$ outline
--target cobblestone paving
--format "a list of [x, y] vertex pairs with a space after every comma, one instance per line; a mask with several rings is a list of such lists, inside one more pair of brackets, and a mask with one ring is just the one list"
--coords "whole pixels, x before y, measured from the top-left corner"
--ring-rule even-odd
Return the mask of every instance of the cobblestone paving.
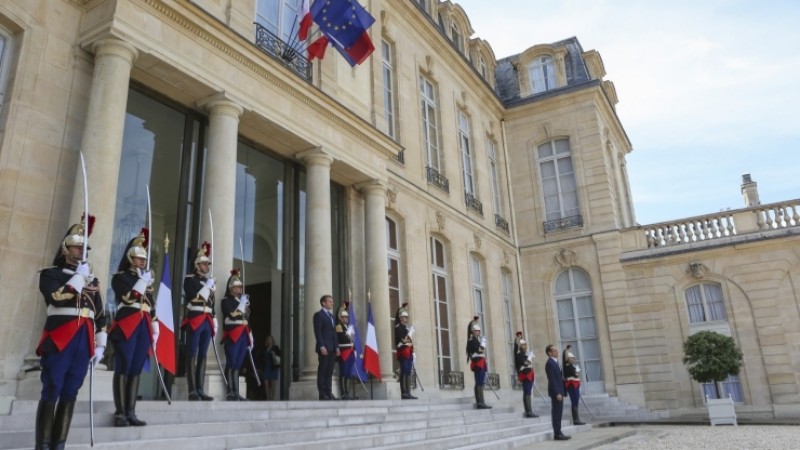
[[800, 449], [800, 426], [784, 425], [760, 425], [720, 426], [713, 427], [706, 425], [698, 426], [684, 425], [654, 426], [647, 425], [634, 427], [638, 434], [613, 443], [593, 448], [600, 450], [639, 450], [662, 449], [690, 449], [694, 450], [707, 449], [737, 449], [748, 450], [757, 449], [780, 450]]

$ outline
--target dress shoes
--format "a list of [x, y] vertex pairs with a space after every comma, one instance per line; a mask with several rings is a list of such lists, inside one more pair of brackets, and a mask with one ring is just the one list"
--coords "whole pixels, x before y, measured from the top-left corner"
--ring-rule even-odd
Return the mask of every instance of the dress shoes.
[[571, 439], [571, 436], [563, 435], [565, 434], [561, 434], [559, 435], [554, 437], [554, 441], [555, 440], [563, 441]]

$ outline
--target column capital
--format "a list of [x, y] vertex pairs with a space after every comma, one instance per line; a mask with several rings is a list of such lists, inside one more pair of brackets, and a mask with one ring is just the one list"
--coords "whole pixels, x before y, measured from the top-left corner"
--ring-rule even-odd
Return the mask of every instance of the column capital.
[[233, 99], [225, 92], [219, 92], [203, 99], [197, 102], [197, 106], [208, 111], [210, 115], [215, 116], [219, 115], [232, 117], [238, 120], [244, 112], [245, 108], [240, 103]]
[[317, 147], [312, 149], [297, 153], [295, 156], [307, 166], [318, 165], [330, 167], [335, 159], [333, 156], [328, 153], [321, 147]]
[[110, 56], [117, 57], [125, 61], [130, 66], [132, 66], [133, 62], [138, 56], [138, 50], [132, 45], [118, 38], [112, 37], [108, 37], [93, 42], [91, 47], [96, 59], [105, 56]]
[[357, 189], [366, 195], [385, 195], [387, 191], [388, 187], [386, 181], [379, 179], [372, 179], [355, 185], [356, 189]]

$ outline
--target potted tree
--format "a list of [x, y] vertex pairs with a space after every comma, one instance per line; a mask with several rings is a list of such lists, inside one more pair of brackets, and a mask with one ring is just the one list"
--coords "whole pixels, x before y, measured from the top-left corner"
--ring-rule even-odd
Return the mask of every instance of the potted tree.
[[684, 355], [683, 362], [686, 366], [691, 377], [699, 383], [713, 383], [716, 391], [716, 399], [707, 398], [707, 404], [711, 425], [726, 423], [736, 425], [736, 417], [732, 398], [723, 398], [719, 388], [719, 383], [731, 375], [738, 375], [742, 365], [743, 355], [732, 337], [710, 331], [701, 331], [690, 336], [683, 345]]

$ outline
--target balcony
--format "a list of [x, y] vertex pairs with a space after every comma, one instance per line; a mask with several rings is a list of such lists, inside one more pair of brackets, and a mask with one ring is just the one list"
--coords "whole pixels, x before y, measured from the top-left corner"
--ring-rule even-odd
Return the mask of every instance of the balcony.
[[475, 197], [472, 194], [465, 192], [465, 201], [467, 208], [471, 209], [481, 215], [483, 215], [482, 203]]
[[462, 390], [465, 388], [464, 381], [464, 373], [457, 371], [439, 371], [439, 385], [440, 389], [457, 390]]
[[654, 256], [685, 252], [736, 244], [758, 240], [776, 238], [800, 233], [800, 199], [799, 199], [704, 215], [628, 229], [623, 234], [624, 249], [622, 260], [632, 260]]
[[510, 231], [509, 230], [509, 225], [507, 221], [501, 216], [497, 214], [494, 215], [496, 228], [503, 230], [507, 235]]
[[444, 191], [445, 192], [449, 193], [449, 180], [445, 177], [439, 173], [439, 171], [427, 165], [426, 170], [426, 174], [427, 182]]
[[312, 81], [311, 63], [293, 47], [288, 44], [261, 25], [255, 22], [256, 33], [255, 44], [260, 50], [274, 58], [308, 82]]
[[574, 216], [566, 217], [561, 218], [543, 222], [544, 230], [545, 233], [560, 231], [572, 228], [582, 227], [583, 225], [582, 215], [579, 214]]

